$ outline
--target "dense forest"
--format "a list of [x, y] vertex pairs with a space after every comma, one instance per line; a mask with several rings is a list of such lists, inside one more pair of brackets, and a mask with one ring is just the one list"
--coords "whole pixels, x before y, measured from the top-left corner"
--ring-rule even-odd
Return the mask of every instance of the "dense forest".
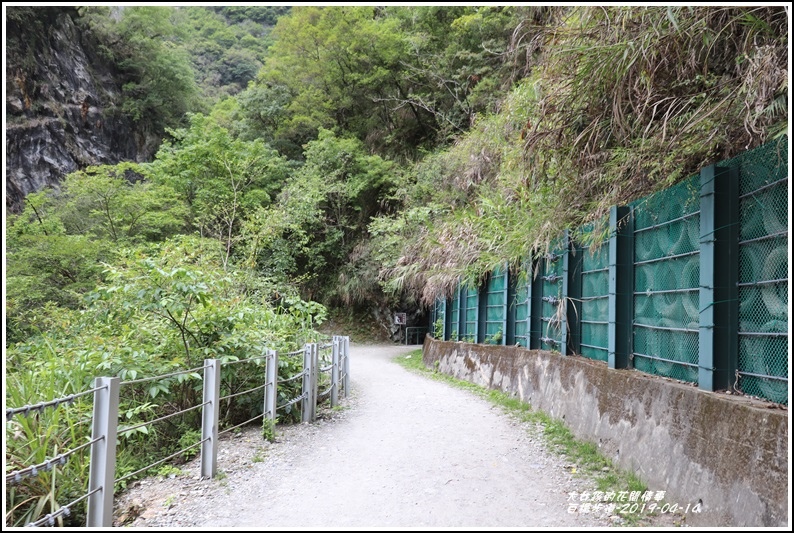
[[[194, 365], [205, 357], [243, 357], [267, 346], [286, 349], [311, 337], [330, 310], [417, 310], [462, 280], [476, 280], [505, 261], [513, 266], [541, 252], [564, 229], [600, 220], [611, 205], [626, 202], [672, 184], [706, 166], [788, 133], [788, 16], [784, 7], [571, 7], [528, 6], [228, 7], [7, 7], [7, 25], [25, 29], [26, 39], [9, 40], [7, 53], [16, 68], [8, 83], [21, 83], [32, 95], [36, 39], [66, 12], [94, 55], [110, 66], [121, 89], [116, 113], [159, 140], [152, 160], [85, 166], [63, 177], [59, 185], [27, 195], [22, 212], [6, 219], [6, 378], [8, 405], [24, 404], [86, 389], [95, 375], [146, 375]], [[188, 425], [155, 439], [137, 434], [122, 467], [132, 471], [142, 455], [176, 444]], [[50, 490], [30, 484], [9, 494], [9, 525], [22, 524], [47, 506], [30, 507], [26, 500]], [[135, 395], [183, 406], [196, 394], [190, 382]], [[6, 464], [35, 455], [21, 444], [28, 428], [7, 426], [19, 448]], [[64, 448], [77, 436], [67, 430], [48, 444]], [[147, 413], [128, 411], [131, 422]]]

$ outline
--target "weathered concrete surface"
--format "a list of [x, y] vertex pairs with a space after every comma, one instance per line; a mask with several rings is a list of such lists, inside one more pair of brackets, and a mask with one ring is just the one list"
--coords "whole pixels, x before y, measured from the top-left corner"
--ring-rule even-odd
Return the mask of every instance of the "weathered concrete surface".
[[687, 515], [689, 525], [736, 526], [786, 526], [788, 522], [788, 413], [748, 399], [703, 391], [692, 386], [631, 370], [609, 370], [604, 362], [517, 347], [491, 346], [433, 340], [428, 337], [424, 345], [424, 362], [428, 365], [438, 364], [438, 371], [487, 387], [512, 393], [533, 406], [565, 422], [577, 437], [598, 443], [603, 454], [621, 466], [635, 471], [650, 487], [668, 491], [666, 501], [684, 506], [702, 501], [702, 513]]

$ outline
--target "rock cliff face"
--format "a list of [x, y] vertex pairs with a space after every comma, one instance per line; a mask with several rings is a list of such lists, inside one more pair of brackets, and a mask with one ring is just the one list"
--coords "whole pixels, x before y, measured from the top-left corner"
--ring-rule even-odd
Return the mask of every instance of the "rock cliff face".
[[156, 150], [159, 139], [136, 130], [132, 121], [121, 113], [121, 88], [111, 66], [100, 57], [90, 35], [84, 34], [72, 19], [78, 14], [74, 8], [15, 8], [31, 10], [30, 17], [8, 17], [6, 32], [8, 45], [6, 76], [6, 132], [7, 138], [6, 203], [9, 213], [21, 210], [25, 196], [49, 186], [57, 186], [66, 174], [90, 165], [116, 163], [127, 160], [142, 161], [150, 159]]

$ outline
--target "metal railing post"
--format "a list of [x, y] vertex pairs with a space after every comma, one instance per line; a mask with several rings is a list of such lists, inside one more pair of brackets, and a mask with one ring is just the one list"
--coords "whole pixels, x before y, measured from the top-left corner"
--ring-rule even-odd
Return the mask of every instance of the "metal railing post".
[[610, 226], [608, 278], [609, 282], [608, 319], [608, 368], [631, 368], [630, 356], [632, 352], [633, 325], [634, 317], [633, 301], [634, 283], [633, 279], [634, 265], [634, 255], [633, 248], [634, 230], [633, 213], [628, 206], [612, 206], [610, 212]]
[[314, 401], [312, 394], [313, 389], [312, 384], [312, 360], [313, 362], [312, 348], [312, 344], [304, 344], [304, 367], [302, 382], [302, 394], [303, 396], [301, 412], [302, 410], [302, 422], [308, 422], [312, 420], [311, 407]]
[[275, 435], [276, 401], [277, 374], [278, 356], [276, 350], [267, 350], [266, 367], [266, 381], [264, 393], [264, 414], [263, 427], [267, 428], [266, 424], [270, 425], [269, 437], [274, 439]]
[[119, 404], [120, 378], [116, 377], [100, 377], [95, 379], [94, 387], [101, 389], [94, 392], [92, 440], [97, 440], [90, 446], [89, 493], [99, 489], [88, 497], [87, 520], [87, 527], [111, 527], [113, 520], [113, 511], [116, 453], [116, 445], [118, 424]]
[[332, 357], [331, 380], [331, 396], [330, 400], [332, 409], [338, 404], [339, 374], [340, 350], [340, 342], [338, 336], [334, 336], [332, 342]]
[[344, 397], [347, 398], [349, 393], [349, 336], [343, 336], [342, 339], [342, 347], [343, 359], [342, 366], [343, 376], [342, 383], [344, 391]]
[[220, 362], [216, 359], [205, 359], [203, 398], [202, 417], [201, 473], [202, 477], [211, 478], [215, 477], [217, 466], [218, 438], [219, 405], [220, 391]]
[[712, 165], [700, 171], [700, 223], [699, 286], [698, 387], [708, 391], [723, 389], [732, 389], [735, 382], [734, 377], [738, 363], [739, 261], [739, 179], [738, 167], [726, 168]]
[[312, 396], [313, 400], [311, 404], [311, 420], [314, 421], [316, 417], [319, 389], [318, 391], [319, 373], [319, 345], [316, 343], [312, 343]]

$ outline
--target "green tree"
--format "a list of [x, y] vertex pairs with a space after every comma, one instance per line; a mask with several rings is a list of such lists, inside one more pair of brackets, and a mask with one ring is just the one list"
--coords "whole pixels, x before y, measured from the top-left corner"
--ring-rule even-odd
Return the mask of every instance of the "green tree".
[[132, 163], [121, 163], [117, 165], [100, 165], [67, 175], [57, 199], [59, 206], [59, 217], [68, 233], [92, 236], [113, 241], [158, 241], [184, 230], [187, 212], [184, 203], [179, 199], [175, 190], [167, 185], [155, 184], [145, 178], [150, 173], [145, 166]]
[[123, 110], [137, 122], [142, 122], [149, 130], [161, 134], [165, 128], [179, 125], [186, 112], [197, 109], [198, 104], [198, 89], [188, 53], [178, 44], [182, 32], [172, 19], [175, 9], [164, 7], [127, 7], [122, 12], [122, 16], [115, 30], [120, 35], [114, 46], [114, 52], [117, 63], [124, 76], [123, 91]]
[[257, 81], [258, 85], [269, 87], [287, 87], [290, 93], [285, 115], [274, 135], [301, 145], [316, 136], [320, 128], [334, 128], [351, 133], [360, 139], [377, 139], [381, 147], [395, 127], [391, 111], [386, 103], [377, 101], [385, 87], [399, 81], [400, 60], [404, 53], [404, 42], [395, 20], [382, 17], [371, 7], [293, 8], [289, 16], [281, 17], [273, 31], [275, 41]]
[[246, 222], [244, 232], [250, 264], [257, 264], [263, 271], [288, 279], [299, 280], [307, 298], [343, 299], [336, 289], [338, 269], [345, 264], [359, 241], [365, 237], [367, 226], [373, 216], [388, 209], [398, 170], [394, 164], [377, 156], [367, 154], [362, 143], [356, 139], [336, 137], [330, 130], [321, 130], [318, 139], [306, 144], [306, 162], [284, 188], [278, 204], [256, 211]]
[[407, 55], [402, 61], [401, 91], [390, 93], [387, 98], [395, 105], [410, 105], [431, 113], [438, 140], [442, 142], [469, 129], [478, 115], [493, 110], [515, 79], [513, 59], [525, 48], [510, 42], [522, 12], [522, 8], [497, 6], [479, 7], [428, 6], [424, 7], [387, 7], [386, 14], [397, 20], [407, 43]]
[[165, 142], [157, 155], [157, 159], [153, 167], [155, 181], [175, 188], [190, 207], [193, 223], [202, 236], [215, 238], [223, 244], [222, 261], [225, 267], [234, 251], [235, 244], [240, 240], [239, 230], [242, 221], [254, 208], [268, 206], [292, 170], [286, 160], [260, 140], [246, 141], [233, 138], [229, 131], [207, 116], [198, 114], [190, 116], [190, 128], [172, 131], [176, 143]]
[[21, 340], [48, 320], [41, 315], [47, 305], [74, 309], [81, 305], [83, 296], [95, 287], [102, 277], [101, 262], [109, 260], [118, 246], [161, 240], [184, 229], [186, 210], [173, 189], [140, 179], [133, 184], [126, 175], [142, 177], [145, 172], [144, 167], [129, 162], [118, 165], [91, 167], [67, 176], [60, 191], [47, 190], [27, 196], [25, 210], [18, 216], [10, 218], [7, 230], [7, 293], [6, 308], [9, 324], [7, 342]]

